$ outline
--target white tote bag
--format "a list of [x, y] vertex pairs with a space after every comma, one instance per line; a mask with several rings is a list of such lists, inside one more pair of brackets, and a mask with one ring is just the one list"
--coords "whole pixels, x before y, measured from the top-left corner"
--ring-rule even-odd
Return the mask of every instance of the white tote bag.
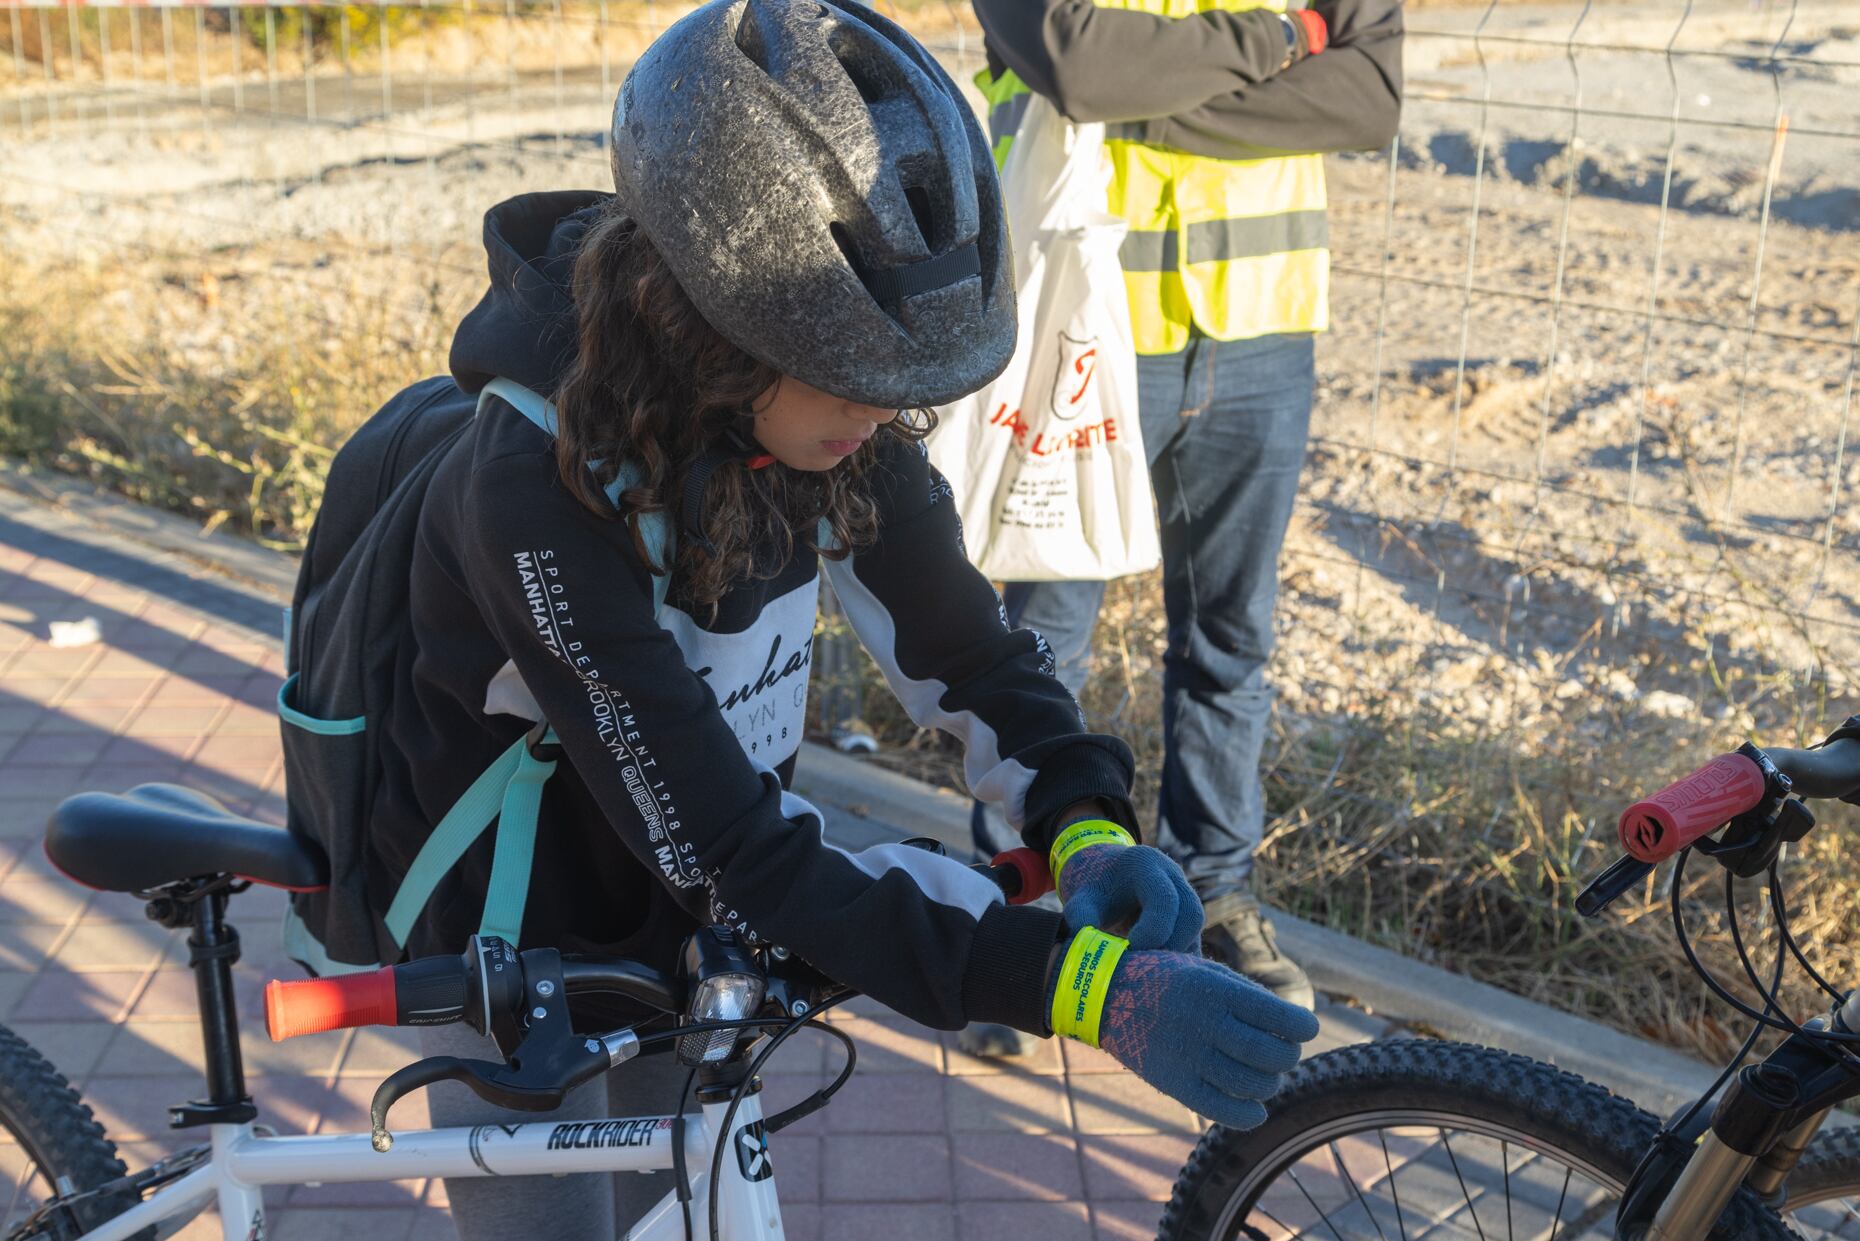
[[1136, 369], [1127, 297], [1117, 254], [1127, 226], [1106, 210], [1109, 172], [1101, 124], [1073, 125], [1037, 94], [1032, 99], [1000, 177], [1016, 268], [1020, 331], [1013, 361], [990, 386], [938, 411], [940, 425], [929, 442], [930, 455], [954, 488], [971, 561], [991, 579], [1007, 581], [1107, 579], [1147, 570], [1161, 559], [1151, 489], [1138, 416]]

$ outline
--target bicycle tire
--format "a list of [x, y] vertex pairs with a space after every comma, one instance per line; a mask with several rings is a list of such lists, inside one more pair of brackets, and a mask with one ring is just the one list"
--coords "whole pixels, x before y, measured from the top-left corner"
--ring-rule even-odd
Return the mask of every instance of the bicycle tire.
[[[1808, 1146], [1788, 1179], [1786, 1204], [1782, 1208], [1786, 1215], [1835, 1200], [1860, 1201], [1860, 1128], [1823, 1129]], [[1839, 1232], [1848, 1235], [1860, 1235], [1860, 1229], [1840, 1228]], [[1807, 1226], [1798, 1225], [1798, 1229], [1808, 1235]]]
[[[126, 1167], [95, 1116], [64, 1077], [29, 1044], [5, 1027], [0, 1025], [0, 1125], [44, 1173], [48, 1186], [67, 1178], [72, 1192], [88, 1191], [126, 1174]], [[135, 1203], [127, 1192], [80, 1199], [47, 1227], [22, 1236], [49, 1241], [61, 1241], [96, 1227]], [[9, 1237], [24, 1219], [23, 1212], [15, 1220], [0, 1220], [0, 1237]], [[153, 1227], [138, 1236], [137, 1241], [148, 1241], [154, 1234]]]
[[[1211, 1241], [1239, 1217], [1233, 1207], [1243, 1196], [1249, 1209], [1285, 1168], [1343, 1134], [1402, 1124], [1465, 1128], [1484, 1134], [1509, 1132], [1534, 1149], [1554, 1151], [1597, 1181], [1623, 1185], [1659, 1129], [1658, 1119], [1624, 1099], [1552, 1066], [1498, 1050], [1465, 1044], [1403, 1039], [1342, 1048], [1307, 1060], [1288, 1076], [1284, 1088], [1271, 1101], [1268, 1121], [1249, 1132], [1213, 1127], [1203, 1136], [1177, 1181], [1159, 1230], [1159, 1241]], [[1713, 1241], [1779, 1241], [1797, 1236], [1746, 1189], [1735, 1197], [1710, 1235]], [[1367, 1122], [1355, 1131], [1348, 1129], [1354, 1117]]]

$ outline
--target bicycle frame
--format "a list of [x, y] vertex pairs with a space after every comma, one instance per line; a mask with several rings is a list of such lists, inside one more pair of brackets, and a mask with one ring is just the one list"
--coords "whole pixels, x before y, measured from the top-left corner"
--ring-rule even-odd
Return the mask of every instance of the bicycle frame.
[[[473, 1177], [657, 1171], [674, 1169], [673, 1117], [648, 1116], [574, 1121], [540, 1120], [528, 1123], [400, 1132], [387, 1152], [375, 1151], [368, 1135], [262, 1136], [249, 1124], [211, 1126], [211, 1159], [136, 1206], [82, 1236], [78, 1241], [124, 1241], [146, 1227], [166, 1221], [183, 1222], [217, 1200], [225, 1241], [263, 1241], [267, 1234], [262, 1192], [263, 1186], [339, 1182], [382, 1182], [424, 1177]], [[718, 1162], [719, 1233], [731, 1241], [784, 1241], [775, 1177], [758, 1095], [744, 1096], [734, 1118], [731, 1147]], [[693, 1195], [689, 1205], [693, 1237], [709, 1236], [709, 1185], [716, 1134], [729, 1104], [715, 1101], [686, 1119], [684, 1157]], [[669, 1193], [623, 1235], [625, 1241], [684, 1241], [684, 1211], [674, 1193]]]

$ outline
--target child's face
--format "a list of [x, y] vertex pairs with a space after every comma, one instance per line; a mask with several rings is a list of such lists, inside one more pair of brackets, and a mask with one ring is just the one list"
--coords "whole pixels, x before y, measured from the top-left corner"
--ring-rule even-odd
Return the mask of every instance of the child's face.
[[763, 394], [755, 404], [754, 435], [758, 443], [781, 463], [795, 469], [817, 471], [831, 469], [852, 454], [884, 424], [897, 417], [899, 411], [858, 404], [828, 394], [792, 378], [783, 378]]

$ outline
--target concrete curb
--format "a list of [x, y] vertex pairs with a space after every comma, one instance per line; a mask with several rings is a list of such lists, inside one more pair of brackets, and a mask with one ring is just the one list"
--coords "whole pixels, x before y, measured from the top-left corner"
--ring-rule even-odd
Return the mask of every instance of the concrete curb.
[[203, 531], [199, 523], [179, 515], [149, 508], [74, 478], [36, 469], [20, 462], [0, 459], [0, 487], [80, 516], [113, 535], [180, 556], [242, 582], [264, 588], [271, 596], [289, 600], [297, 574], [297, 558], [231, 534]]
[[[1691, 1100], [1711, 1084], [1718, 1071], [1696, 1059], [1277, 911], [1273, 921], [1283, 947], [1308, 970], [1320, 990], [1352, 998], [1385, 1017], [1420, 1024], [1454, 1039], [1491, 1045], [1558, 1065], [1663, 1115]], [[288, 596], [295, 579], [296, 558], [228, 535], [202, 535], [194, 523], [100, 492], [86, 484], [9, 463], [0, 467], [0, 485], [78, 514], [115, 536], [176, 554], [277, 595]], [[830, 812], [912, 835], [933, 836], [958, 858], [970, 853], [969, 799], [809, 742], [797, 758], [796, 791]]]

